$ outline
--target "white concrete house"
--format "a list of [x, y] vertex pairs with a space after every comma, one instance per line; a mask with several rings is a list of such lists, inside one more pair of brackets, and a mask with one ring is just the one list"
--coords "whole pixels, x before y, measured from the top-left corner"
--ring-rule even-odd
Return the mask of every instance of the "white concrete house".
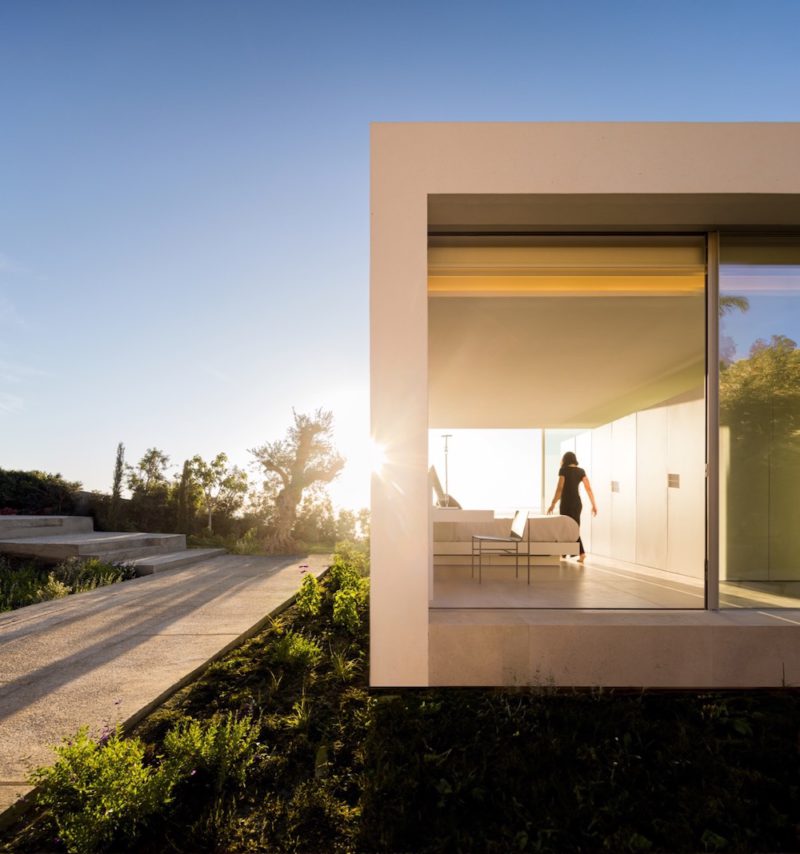
[[[372, 480], [371, 685], [386, 686], [547, 684], [664, 687], [746, 687], [800, 685], [800, 349], [800, 124], [610, 123], [425, 124], [375, 124], [372, 129], [371, 344], [372, 434], [384, 460]], [[560, 456], [574, 451], [594, 490], [599, 515], [592, 519], [585, 493], [579, 531], [589, 556], [584, 565], [560, 555], [577, 552], [573, 536], [543, 519], [557, 482]], [[507, 534], [514, 508], [529, 513], [520, 572], [502, 555], [481, 556], [477, 573], [471, 555], [472, 534]], [[429, 469], [432, 463], [451, 494], [462, 507], [437, 507]]]

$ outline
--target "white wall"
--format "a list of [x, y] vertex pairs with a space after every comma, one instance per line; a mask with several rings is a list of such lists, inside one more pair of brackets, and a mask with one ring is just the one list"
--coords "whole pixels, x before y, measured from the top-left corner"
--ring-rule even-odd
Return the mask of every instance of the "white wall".
[[[636, 413], [594, 429], [577, 440], [585, 445], [588, 436], [591, 443], [591, 467], [586, 467], [597, 499], [599, 514], [591, 523], [592, 553], [696, 578], [703, 578], [705, 570], [705, 405], [702, 396], [692, 400], [679, 400]], [[668, 488], [668, 474], [678, 474], [680, 486]], [[619, 492], [612, 492], [611, 481], [618, 482]]]

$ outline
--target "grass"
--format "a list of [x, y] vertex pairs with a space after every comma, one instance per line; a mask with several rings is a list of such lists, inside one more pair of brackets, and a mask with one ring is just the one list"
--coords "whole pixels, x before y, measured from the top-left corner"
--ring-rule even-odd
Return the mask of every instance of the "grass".
[[[145, 811], [141, 804], [109, 819], [96, 800], [76, 802], [62, 812], [44, 809], [10, 835], [8, 851], [64, 851], [63, 828], [79, 814], [103, 823], [80, 838], [103, 839], [97, 850], [152, 852], [230, 852], [799, 851], [800, 781], [798, 766], [800, 695], [791, 692], [731, 693], [639, 693], [557, 691], [553, 689], [370, 691], [367, 686], [367, 627], [363, 561], [340, 557], [317, 591], [308, 583], [302, 609], [293, 607], [258, 635], [210, 667], [202, 678], [173, 697], [130, 735], [131, 755], [141, 756], [113, 792], [130, 779], [167, 779], [171, 787], [158, 810]], [[334, 620], [336, 594], [349, 590], [347, 615]]]
[[104, 562], [96, 558], [84, 559], [70, 558], [53, 566], [34, 560], [0, 555], [0, 612], [12, 610], [29, 605], [93, 589], [133, 578], [136, 570], [130, 565]]

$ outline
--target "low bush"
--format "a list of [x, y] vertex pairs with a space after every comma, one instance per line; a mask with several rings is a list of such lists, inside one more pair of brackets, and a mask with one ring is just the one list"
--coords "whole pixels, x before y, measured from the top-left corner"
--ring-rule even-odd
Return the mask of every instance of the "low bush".
[[187, 777], [199, 772], [202, 778], [208, 779], [215, 793], [219, 794], [229, 784], [244, 786], [248, 770], [255, 761], [257, 753], [260, 721], [235, 714], [216, 714], [203, 722], [193, 719], [185, 720], [168, 732], [164, 740], [164, 749], [169, 760], [176, 763], [182, 776]]
[[322, 596], [321, 587], [315, 575], [309, 573], [304, 578], [296, 598], [296, 606], [299, 613], [304, 616], [315, 616], [319, 613], [322, 603]]
[[68, 851], [82, 854], [102, 849], [135, 836], [150, 817], [160, 812], [170, 802], [172, 790], [177, 779], [174, 768], [170, 765], [150, 766], [144, 764], [145, 746], [137, 739], [124, 739], [116, 731], [103, 746], [89, 738], [87, 729], [83, 727], [73, 739], [56, 748], [58, 760], [54, 765], [36, 770], [30, 780], [39, 787], [36, 795], [37, 803], [48, 810], [50, 818]]
[[322, 656], [322, 649], [316, 641], [298, 632], [288, 631], [273, 642], [267, 651], [267, 660], [271, 663], [297, 669], [304, 669], [313, 668], [320, 660]]
[[133, 565], [108, 563], [95, 558], [86, 559], [70, 558], [51, 568], [34, 560], [14, 558], [0, 555], [0, 611], [10, 610], [76, 593], [83, 592], [136, 577]]

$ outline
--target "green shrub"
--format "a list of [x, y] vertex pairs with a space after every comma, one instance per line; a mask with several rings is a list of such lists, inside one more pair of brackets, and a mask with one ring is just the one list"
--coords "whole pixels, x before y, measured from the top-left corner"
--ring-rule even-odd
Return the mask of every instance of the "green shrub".
[[229, 550], [234, 554], [244, 555], [265, 554], [265, 544], [262, 536], [256, 528], [250, 528], [239, 538], [234, 540]]
[[322, 595], [320, 585], [316, 577], [312, 574], [308, 574], [304, 578], [296, 599], [296, 605], [299, 613], [305, 616], [314, 616], [318, 614], [320, 610], [322, 602]]
[[0, 555], [0, 611], [10, 610], [36, 603], [62, 597], [68, 594], [88, 591], [100, 587], [135, 577], [135, 570], [132, 565], [107, 563], [96, 558], [84, 559], [72, 557], [51, 568], [32, 560], [8, 559]]
[[64, 597], [70, 594], [70, 588], [65, 584], [57, 579], [51, 571], [48, 575], [45, 583], [37, 589], [33, 597], [33, 602], [36, 603], [47, 601]]
[[46, 580], [47, 576], [43, 567], [32, 561], [14, 564], [4, 556], [0, 555], [0, 611], [8, 611], [34, 603], [38, 591]]
[[0, 511], [24, 515], [59, 514], [72, 514], [74, 507], [73, 493], [80, 489], [81, 483], [65, 481], [60, 474], [51, 474], [38, 471], [21, 471], [0, 469]]
[[333, 622], [344, 629], [353, 636], [357, 635], [361, 627], [362, 619], [365, 615], [368, 600], [369, 582], [367, 578], [357, 578], [355, 584], [349, 584], [342, 587], [333, 594]]
[[182, 776], [186, 777], [197, 771], [210, 780], [217, 795], [231, 782], [244, 787], [248, 770], [255, 760], [257, 754], [260, 723], [246, 716], [241, 718], [233, 713], [217, 713], [206, 721], [186, 720], [167, 733], [164, 742], [164, 746], [168, 760], [175, 763]]
[[289, 631], [271, 644], [267, 652], [268, 659], [276, 664], [297, 668], [312, 668], [318, 664], [322, 656], [322, 649], [315, 641], [297, 632]]
[[369, 557], [367, 552], [361, 547], [356, 544], [345, 542], [337, 544], [332, 563], [329, 570], [329, 577], [333, 591], [352, 582], [356, 579], [368, 576], [369, 572]]
[[39, 787], [36, 793], [37, 803], [48, 810], [68, 851], [86, 854], [108, 846], [116, 839], [133, 837], [150, 817], [162, 811], [171, 800], [171, 793], [176, 780], [175, 769], [169, 765], [147, 766], [143, 763], [145, 748], [139, 739], [122, 739], [119, 730], [111, 735], [104, 747], [89, 738], [87, 728], [82, 728], [74, 739], [55, 748], [58, 758], [54, 765], [36, 770], [31, 777], [31, 782]]
[[60, 563], [53, 570], [54, 577], [69, 587], [71, 593], [83, 592], [135, 577], [135, 568], [130, 564], [121, 564], [105, 562], [98, 558], [92, 558], [84, 559], [76, 557], [71, 557]]
[[335, 678], [341, 682], [346, 683], [352, 680], [358, 672], [361, 666], [358, 658], [348, 658], [346, 652], [342, 651], [331, 650], [330, 659], [332, 672]]

